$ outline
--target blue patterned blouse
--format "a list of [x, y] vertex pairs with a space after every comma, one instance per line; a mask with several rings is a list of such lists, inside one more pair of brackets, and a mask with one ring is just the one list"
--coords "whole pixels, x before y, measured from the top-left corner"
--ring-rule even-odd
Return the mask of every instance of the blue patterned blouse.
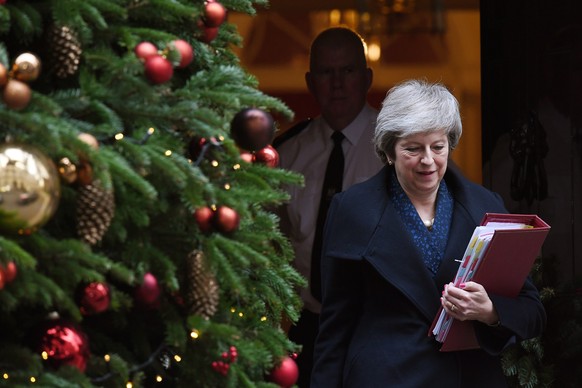
[[426, 227], [412, 203], [402, 188], [393, 169], [391, 176], [390, 183], [390, 192], [389, 194], [397, 212], [399, 214], [404, 226], [409, 233], [414, 243], [418, 248], [428, 269], [432, 272], [433, 276], [436, 274], [443, 258], [448, 239], [453, 209], [453, 198], [444, 180], [442, 180], [439, 186], [436, 202], [436, 211], [434, 223], [430, 230]]

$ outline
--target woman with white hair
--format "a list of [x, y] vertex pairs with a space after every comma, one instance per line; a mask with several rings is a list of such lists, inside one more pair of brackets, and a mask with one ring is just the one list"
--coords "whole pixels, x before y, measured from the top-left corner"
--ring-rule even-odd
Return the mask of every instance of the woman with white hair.
[[[377, 120], [374, 141], [376, 152], [386, 166], [377, 175], [335, 196], [328, 214], [322, 257], [322, 306], [311, 387], [415, 387], [507, 387], [500, 363], [500, 352], [519, 341], [540, 335], [545, 326], [546, 316], [537, 288], [527, 278], [517, 298], [508, 298], [490, 293], [479, 283], [469, 282], [455, 286], [449, 283], [454, 277], [470, 237], [486, 212], [507, 213], [500, 196], [470, 181], [448, 165], [450, 153], [458, 144], [462, 131], [458, 101], [443, 84], [409, 79], [388, 91]], [[427, 333], [441, 305], [455, 319], [472, 322], [480, 349], [441, 353], [439, 343]]]

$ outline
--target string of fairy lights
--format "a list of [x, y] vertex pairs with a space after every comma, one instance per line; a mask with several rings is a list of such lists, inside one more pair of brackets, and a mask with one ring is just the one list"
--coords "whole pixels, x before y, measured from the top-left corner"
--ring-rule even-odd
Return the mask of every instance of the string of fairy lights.
[[[170, 368], [172, 362], [178, 364], [182, 361], [182, 356], [173, 350], [167, 344], [161, 343], [155, 351], [150, 354], [144, 362], [132, 366], [129, 370], [129, 378], [125, 385], [126, 388], [131, 388], [135, 385], [132, 380], [135, 374], [145, 369], [162, 358], [166, 369]], [[36, 384], [41, 380], [41, 376], [37, 375], [26, 375], [21, 372], [11, 370], [10, 365], [0, 365], [0, 374], [1, 378], [0, 382], [10, 383], [26, 382], [32, 384]], [[189, 159], [189, 162], [198, 167], [206, 159], [212, 148], [221, 148], [225, 139], [222, 135], [217, 137], [203, 143], [199, 154], [195, 160]], [[146, 143], [156, 131], [152, 126], [146, 132], [142, 138], [136, 141], [130, 140], [121, 132], [117, 133], [113, 136], [106, 139], [94, 140], [98, 143], [109, 143], [112, 141], [133, 141], [142, 145]], [[110, 371], [105, 374], [100, 376], [91, 378], [92, 383], [97, 384], [103, 383], [115, 376], [117, 372]], [[189, 336], [192, 341], [196, 341], [203, 336], [203, 330], [196, 328], [189, 329]], [[241, 319], [246, 318], [246, 314], [242, 309], [235, 307], [230, 307], [229, 312], [235, 317]], [[46, 361], [50, 360], [51, 356], [48, 351], [42, 350], [39, 355], [42, 360]], [[102, 356], [106, 365], [110, 365], [112, 357], [109, 353]], [[211, 159], [209, 164], [217, 169], [220, 165], [219, 161], [215, 159]], [[163, 383], [164, 377], [159, 374], [153, 377], [156, 383]], [[232, 165], [233, 170], [240, 170], [243, 166], [237, 162]], [[170, 158], [173, 154], [172, 150], [165, 150], [164, 155]], [[267, 316], [263, 315], [258, 318], [260, 322], [264, 322], [268, 321]], [[222, 186], [226, 191], [231, 189], [230, 183], [226, 183]], [[216, 204], [212, 204], [211, 207], [216, 211]]]
[[[179, 365], [182, 361], [182, 356], [173, 350], [167, 344], [161, 343], [155, 351], [150, 354], [144, 362], [133, 366], [129, 370], [129, 379], [125, 384], [126, 388], [133, 388], [132, 376], [138, 372], [145, 369], [162, 358], [166, 359], [164, 362], [166, 370], [170, 368], [169, 362], [173, 362]], [[18, 372], [5, 371], [0, 371], [2, 378], [5, 382], [13, 382], [15, 383], [25, 381], [34, 384], [40, 380], [40, 376], [33, 376], [35, 375], [26, 376]], [[111, 371], [101, 376], [91, 378], [92, 384], [101, 384], [114, 377], [116, 372]], [[189, 336], [192, 341], [199, 340], [203, 335], [203, 331], [197, 328], [191, 328], [189, 332]], [[244, 318], [246, 315], [243, 310], [232, 307], [229, 310], [232, 315], [239, 318]], [[110, 354], [104, 354], [102, 358], [108, 366], [113, 358]], [[163, 383], [164, 377], [159, 374], [154, 377], [155, 383]], [[39, 354], [43, 360], [47, 361], [50, 356], [45, 350]], [[266, 316], [261, 316], [259, 319], [260, 322], [265, 322], [269, 320]]]

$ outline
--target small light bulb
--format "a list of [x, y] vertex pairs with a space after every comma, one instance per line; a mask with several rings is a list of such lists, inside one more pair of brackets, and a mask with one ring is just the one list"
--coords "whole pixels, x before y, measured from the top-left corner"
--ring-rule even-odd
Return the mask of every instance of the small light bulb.
[[331, 26], [336, 26], [340, 24], [341, 18], [341, 11], [338, 9], [332, 9], [329, 13], [329, 21]]
[[164, 156], [170, 156], [172, 155], [172, 151], [170, 150], [166, 150], [164, 154], [166, 155]]
[[381, 47], [379, 43], [373, 41], [368, 44], [367, 49], [367, 55], [369, 60], [373, 62], [375, 62], [379, 60], [381, 56]]

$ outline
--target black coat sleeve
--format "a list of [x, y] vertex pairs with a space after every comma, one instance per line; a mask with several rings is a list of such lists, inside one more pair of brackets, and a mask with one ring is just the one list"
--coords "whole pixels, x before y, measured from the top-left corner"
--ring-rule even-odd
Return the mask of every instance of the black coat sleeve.
[[475, 324], [476, 335], [483, 350], [492, 355], [500, 355], [507, 347], [524, 340], [533, 338], [542, 334], [546, 324], [546, 312], [539, 296], [539, 293], [529, 276], [525, 282], [519, 294], [515, 299], [493, 294], [489, 295], [499, 315], [499, 326], [493, 327], [480, 323]]

